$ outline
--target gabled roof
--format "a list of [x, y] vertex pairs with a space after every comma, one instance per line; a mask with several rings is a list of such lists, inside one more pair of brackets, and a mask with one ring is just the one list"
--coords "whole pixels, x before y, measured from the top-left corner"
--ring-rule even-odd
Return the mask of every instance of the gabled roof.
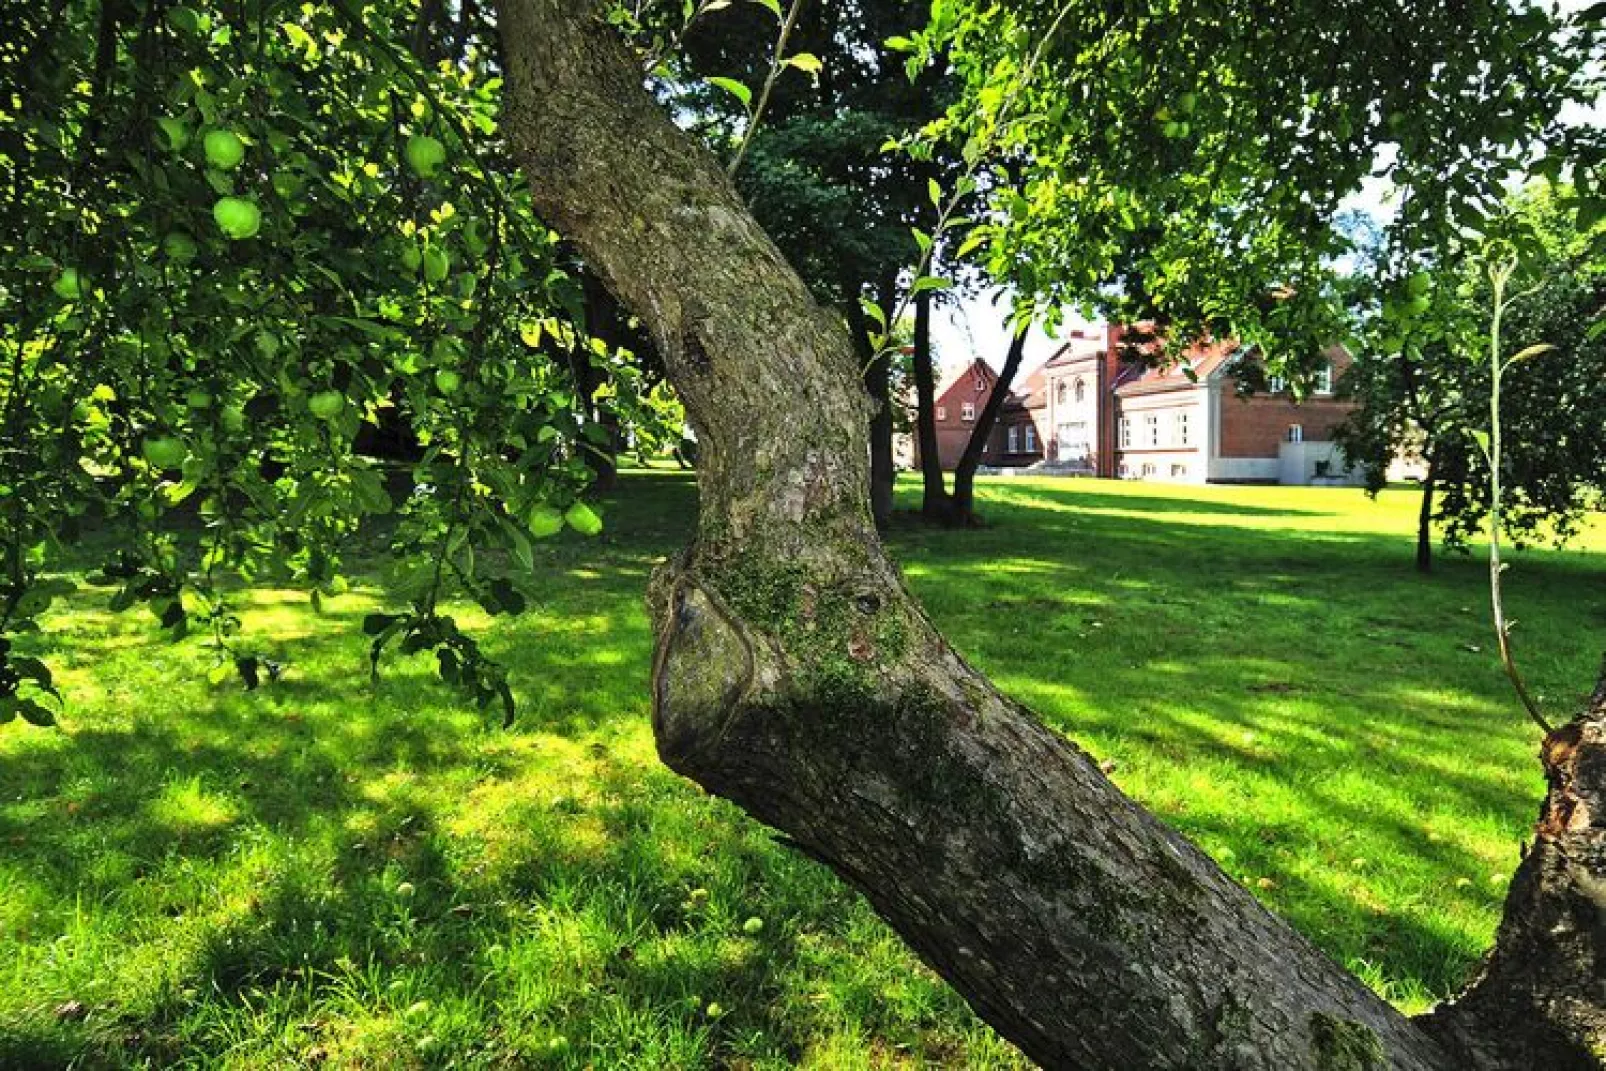
[[[1156, 367], [1144, 367], [1127, 363], [1114, 385], [1116, 394], [1126, 396], [1196, 388], [1223, 371], [1242, 348], [1237, 340], [1203, 340], [1189, 347], [1178, 360]], [[1160, 342], [1141, 344], [1140, 349], [1146, 354], [1158, 353]]]
[[1047, 384], [1046, 365], [1040, 365], [1021, 381], [1015, 391], [1015, 397], [1019, 399], [1020, 407], [1027, 409], [1038, 409], [1045, 408], [1047, 404]]
[[[1017, 411], [1028, 408], [1039, 408], [1046, 404], [1046, 379], [1040, 366], [1023, 380], [1017, 380], [1015, 387], [1004, 400], [1000, 412]], [[976, 358], [943, 383], [935, 392], [935, 397], [941, 401], [957, 386], [978, 375], [985, 380], [984, 392], [965, 392], [984, 399], [993, 390], [999, 375], [984, 359]], [[1032, 399], [1034, 392], [1039, 397], [1035, 404]]]

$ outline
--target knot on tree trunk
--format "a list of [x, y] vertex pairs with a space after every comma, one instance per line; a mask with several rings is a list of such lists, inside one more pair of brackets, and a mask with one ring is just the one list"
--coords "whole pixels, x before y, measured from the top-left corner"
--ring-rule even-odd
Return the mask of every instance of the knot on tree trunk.
[[1546, 736], [1540, 752], [1548, 787], [1535, 828], [1535, 843], [1526, 853], [1508, 892], [1496, 945], [1479, 976], [1459, 999], [1432, 1012], [1423, 1022], [1476, 1068], [1536, 1068], [1588, 1071], [1606, 1066], [1606, 679], [1605, 675], [1586, 712]]

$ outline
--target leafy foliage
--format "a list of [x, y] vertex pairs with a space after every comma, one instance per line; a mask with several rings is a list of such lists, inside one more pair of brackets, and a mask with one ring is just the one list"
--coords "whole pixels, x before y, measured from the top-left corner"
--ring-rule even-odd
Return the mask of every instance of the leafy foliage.
[[1583, 28], [1568, 34], [1544, 8], [1495, 0], [1434, 9], [1316, 4], [1277, 5], [1151, 0], [1095, 5], [1035, 2], [1001, 5], [944, 1], [934, 5], [930, 27], [907, 42], [912, 64], [951, 63], [965, 80], [966, 94], [925, 137], [958, 145], [974, 164], [989, 206], [971, 241], [993, 275], [1043, 310], [1078, 304], [1125, 322], [1153, 319], [1177, 347], [1202, 334], [1240, 338], [1275, 356], [1274, 370], [1308, 371], [1322, 344], [1344, 336], [1345, 322], [1331, 286], [1331, 265], [1347, 248], [1333, 224], [1343, 199], [1370, 174], [1391, 177], [1406, 193], [1408, 207], [1399, 226], [1404, 244], [1417, 249], [1443, 231], [1477, 224], [1500, 195], [1506, 172], [1524, 163], [1538, 138], [1558, 153], [1579, 152], [1592, 136], [1566, 128], [1563, 104], [1586, 96], [1598, 36]]
[[[1592, 329], [1606, 305], [1606, 260], [1594, 251], [1606, 227], [1578, 231], [1573, 190], [1537, 187], [1512, 201], [1501, 228], [1527, 251], [1523, 272], [1512, 285], [1519, 294], [1504, 315], [1504, 334], [1510, 341], [1505, 358], [1534, 346], [1546, 347], [1511, 365], [1503, 377], [1503, 533], [1520, 543], [1571, 537], [1586, 512], [1599, 508], [1606, 483], [1606, 446], [1598, 431], [1606, 422], [1606, 339]], [[1490, 283], [1482, 268], [1482, 242], [1461, 239], [1440, 250], [1435, 267], [1362, 288], [1355, 298], [1364, 306], [1362, 355], [1345, 383], [1361, 406], [1339, 433], [1348, 455], [1367, 464], [1374, 491], [1383, 485], [1389, 460], [1403, 451], [1423, 459], [1440, 494], [1435, 513], [1448, 545], [1462, 551], [1479, 532], [1491, 508], [1488, 452], [1492, 363], [1486, 353], [1491, 304]]]
[[114, 609], [146, 605], [175, 639], [198, 621], [210, 627], [218, 661], [255, 687], [267, 662], [234, 644], [238, 626], [225, 579], [275, 575], [302, 583], [315, 601], [343, 590], [342, 549], [366, 523], [385, 517], [397, 556], [396, 596], [412, 605], [410, 635], [438, 639], [443, 674], [482, 701], [507, 689], [469, 641], [434, 613], [444, 590], [461, 588], [489, 609], [515, 611], [531, 540], [553, 534], [589, 479], [583, 456], [602, 436], [577, 366], [613, 364], [605, 406], [639, 414], [638, 375], [579, 332], [579, 289], [554, 236], [531, 215], [517, 174], [486, 162], [503, 160], [494, 41], [468, 18], [444, 35], [410, 4], [72, 4], [24, 10], [0, 50], [0, 351], [2, 636], [30, 628], [57, 590], [42, 578], [54, 553], [91, 517], [128, 533], [103, 575], [119, 584]]

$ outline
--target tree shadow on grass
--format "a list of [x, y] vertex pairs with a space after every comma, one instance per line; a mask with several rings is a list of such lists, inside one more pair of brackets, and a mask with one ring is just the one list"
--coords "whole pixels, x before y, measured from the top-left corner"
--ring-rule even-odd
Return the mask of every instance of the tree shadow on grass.
[[[1486, 567], [1477, 560], [1446, 560], [1432, 579], [1413, 574], [1409, 538], [1342, 531], [1298, 531], [1175, 516], [1102, 516], [1078, 506], [1110, 497], [1074, 489], [1063, 491], [1065, 514], [1032, 515], [1035, 486], [1020, 493], [994, 486], [1008, 524], [977, 533], [924, 532], [892, 543], [915, 590], [954, 645], [1052, 725], [1117, 763], [1115, 779], [1213, 852], [1268, 902], [1340, 959], [1367, 962], [1383, 982], [1420, 998], [1455, 990], [1475, 963], [1498, 911], [1501, 872], [1509, 873], [1543, 787], [1533, 756], [1538, 740], [1500, 675], [1485, 617]], [[1508, 581], [1528, 676], [1559, 718], [1572, 713], [1593, 679], [1597, 622], [1601, 572], [1581, 554], [1523, 554]], [[1183, 500], [1176, 513], [1204, 513]]]

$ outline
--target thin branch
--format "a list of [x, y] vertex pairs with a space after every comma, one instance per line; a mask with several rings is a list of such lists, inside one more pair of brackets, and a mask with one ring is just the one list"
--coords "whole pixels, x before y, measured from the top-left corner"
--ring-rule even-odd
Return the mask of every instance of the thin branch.
[[801, 13], [805, 0], [794, 0], [781, 26], [772, 61], [758, 100], [736, 152], [727, 168], [727, 174], [735, 176], [760, 126], [774, 87], [787, 65], [785, 54], [786, 46]]
[[1503, 314], [1509, 301], [1504, 290], [1518, 264], [1514, 257], [1489, 266], [1488, 272], [1493, 291], [1493, 305], [1490, 335], [1491, 385], [1490, 407], [1491, 429], [1488, 457], [1491, 475], [1490, 542], [1490, 571], [1491, 605], [1500, 656], [1505, 673], [1530, 717], [1549, 735], [1553, 730], [1527, 686], [1516, 664], [1510, 637], [1512, 623], [1506, 619], [1503, 603], [1501, 576], [1503, 570], [1500, 539], [1502, 520], [1502, 482], [1501, 387], [1505, 368], [1501, 355], [1501, 331]]

